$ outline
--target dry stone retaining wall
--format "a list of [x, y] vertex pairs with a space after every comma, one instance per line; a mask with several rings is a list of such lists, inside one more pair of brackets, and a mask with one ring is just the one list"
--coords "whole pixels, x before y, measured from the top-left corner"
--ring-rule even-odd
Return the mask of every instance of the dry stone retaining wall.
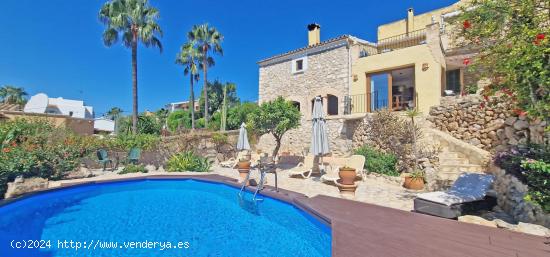
[[491, 152], [506, 150], [513, 146], [530, 142], [539, 143], [548, 142], [550, 137], [548, 133], [545, 134], [544, 129], [546, 122], [538, 120], [534, 121], [528, 120], [526, 116], [518, 116], [513, 113], [511, 105], [497, 97], [490, 99], [488, 103], [484, 102], [482, 97], [478, 95], [470, 95], [461, 97], [443, 97], [440, 105], [431, 108], [428, 119], [433, 123], [436, 128], [470, 144]]
[[497, 194], [497, 198], [498, 208], [510, 215], [517, 221], [538, 224], [550, 228], [550, 214], [545, 214], [541, 208], [541, 207], [525, 200], [525, 197], [528, 192], [528, 187], [513, 176], [498, 168], [494, 173], [496, 179], [493, 186]]

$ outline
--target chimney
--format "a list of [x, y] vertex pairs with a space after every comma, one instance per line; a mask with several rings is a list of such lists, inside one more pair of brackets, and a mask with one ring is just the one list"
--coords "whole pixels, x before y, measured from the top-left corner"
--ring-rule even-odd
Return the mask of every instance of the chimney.
[[314, 23], [307, 25], [308, 31], [308, 46], [311, 46], [320, 43], [320, 25], [315, 23]]
[[407, 34], [413, 31], [414, 31], [414, 12], [413, 8], [409, 8], [407, 14], [407, 26], [406, 30]]

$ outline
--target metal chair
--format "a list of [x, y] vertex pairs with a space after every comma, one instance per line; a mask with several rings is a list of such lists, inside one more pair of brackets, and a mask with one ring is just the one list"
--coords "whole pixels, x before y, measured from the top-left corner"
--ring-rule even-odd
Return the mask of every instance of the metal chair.
[[137, 148], [131, 148], [128, 154], [127, 161], [127, 163], [136, 164], [138, 164], [140, 157], [141, 153], [141, 149]]
[[106, 169], [107, 163], [110, 163], [111, 167], [111, 170], [114, 170], [113, 163], [113, 162], [108, 156], [108, 155], [107, 151], [103, 149], [99, 149], [96, 153], [96, 154], [98, 158], [98, 162], [103, 165], [103, 171], [107, 170]]

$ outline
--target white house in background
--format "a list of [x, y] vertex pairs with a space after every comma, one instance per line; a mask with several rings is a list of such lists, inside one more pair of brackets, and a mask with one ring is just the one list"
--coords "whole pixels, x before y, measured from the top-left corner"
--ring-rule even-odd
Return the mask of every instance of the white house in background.
[[102, 133], [100, 132], [112, 134], [115, 132], [115, 121], [112, 120], [104, 117], [102, 117], [94, 119], [94, 133]]
[[[180, 102], [176, 102], [167, 104], [165, 107], [169, 112], [172, 112], [178, 110], [189, 110], [190, 102], [191, 101], [184, 101]], [[196, 100], [194, 102], [195, 111], [199, 111], [200, 109], [199, 102], [200, 101]]]
[[94, 119], [93, 107], [89, 106], [85, 106], [83, 100], [75, 100], [65, 99], [61, 97], [55, 98], [49, 98], [45, 93], [40, 93], [31, 97], [25, 106], [23, 111], [29, 113], [37, 113], [54, 114], [63, 115], [75, 118], [90, 119]]

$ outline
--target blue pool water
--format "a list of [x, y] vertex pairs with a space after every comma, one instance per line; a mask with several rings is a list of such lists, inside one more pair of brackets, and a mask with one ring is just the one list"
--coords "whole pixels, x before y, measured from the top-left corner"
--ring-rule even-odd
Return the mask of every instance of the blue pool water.
[[[307, 214], [289, 204], [263, 196], [264, 201], [254, 204], [249, 193], [242, 198], [238, 197], [238, 189], [221, 184], [186, 180], [142, 180], [81, 186], [40, 194], [0, 207], [0, 257], [57, 257], [80, 256], [102, 257], [211, 256], [293, 256], [331, 256], [331, 242], [330, 229]], [[37, 248], [21, 248], [26, 244]]]

